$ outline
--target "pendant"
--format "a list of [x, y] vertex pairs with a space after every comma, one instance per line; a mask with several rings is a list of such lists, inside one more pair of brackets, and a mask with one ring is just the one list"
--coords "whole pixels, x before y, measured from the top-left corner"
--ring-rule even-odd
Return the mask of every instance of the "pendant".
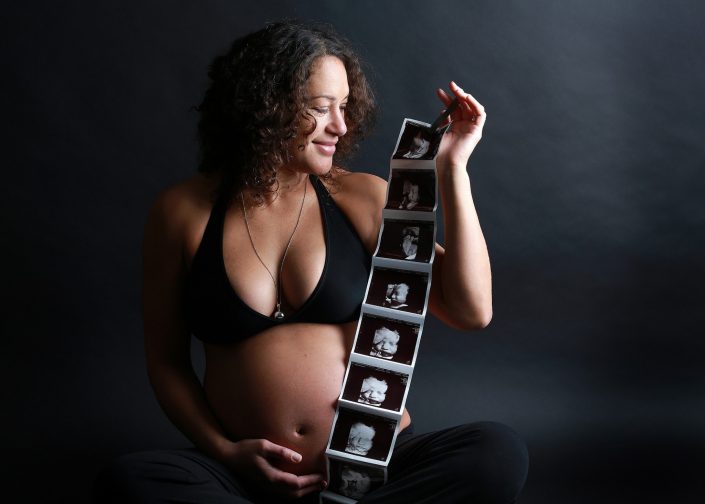
[[281, 303], [278, 301], [276, 304], [276, 309], [273, 316], [276, 320], [280, 320], [284, 319], [285, 315], [284, 314], [281, 310]]

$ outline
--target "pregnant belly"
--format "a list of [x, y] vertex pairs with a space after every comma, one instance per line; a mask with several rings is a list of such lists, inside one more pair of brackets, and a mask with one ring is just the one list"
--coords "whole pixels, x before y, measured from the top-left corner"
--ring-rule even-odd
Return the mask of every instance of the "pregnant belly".
[[263, 438], [294, 450], [304, 457], [299, 464], [278, 464], [281, 469], [300, 474], [326, 470], [323, 455], [329, 435], [355, 329], [355, 322], [341, 326], [313, 324], [291, 324], [276, 327], [231, 347], [207, 345], [204, 387], [211, 408], [229, 437], [234, 440]]

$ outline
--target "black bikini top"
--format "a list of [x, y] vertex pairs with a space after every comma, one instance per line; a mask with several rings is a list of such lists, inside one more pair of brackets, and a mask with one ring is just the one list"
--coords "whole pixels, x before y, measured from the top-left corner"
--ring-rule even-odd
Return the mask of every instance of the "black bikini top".
[[336, 204], [319, 179], [312, 176], [311, 183], [315, 189], [322, 215], [325, 235], [326, 257], [321, 277], [311, 295], [299, 309], [281, 320], [261, 314], [250, 307], [235, 293], [227, 277], [223, 256], [223, 229], [227, 203], [222, 197], [214, 205], [201, 242], [192, 262], [186, 285], [185, 308], [187, 323], [193, 335], [204, 342], [213, 343], [232, 343], [254, 336], [269, 328], [285, 323], [301, 322], [339, 324], [357, 319], [367, 285], [371, 264], [371, 258], [352, 225]]

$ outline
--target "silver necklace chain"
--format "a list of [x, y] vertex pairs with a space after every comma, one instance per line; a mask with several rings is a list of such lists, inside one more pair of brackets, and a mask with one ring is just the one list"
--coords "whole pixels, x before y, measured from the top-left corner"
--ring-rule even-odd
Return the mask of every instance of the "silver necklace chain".
[[305, 183], [304, 192], [296, 223], [287, 243], [283, 256], [280, 263], [278, 279], [279, 277], [279, 283], [275, 278], [260, 256], [255, 246], [250, 229], [245, 205], [243, 193], [240, 193], [243, 213], [249, 239], [256, 256], [268, 273], [272, 280], [277, 294], [276, 307], [273, 317], [279, 320], [283, 319], [285, 315], [281, 310], [281, 279], [284, 262], [295, 233], [298, 227], [305, 201], [308, 184], [308, 179]]

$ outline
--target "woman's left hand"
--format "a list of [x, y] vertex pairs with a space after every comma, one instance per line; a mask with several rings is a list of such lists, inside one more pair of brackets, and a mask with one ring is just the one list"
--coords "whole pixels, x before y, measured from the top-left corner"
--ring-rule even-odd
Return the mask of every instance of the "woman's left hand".
[[437, 94], [447, 108], [455, 97], [459, 100], [458, 107], [451, 114], [452, 125], [443, 137], [439, 150], [437, 159], [439, 167], [465, 168], [471, 154], [481, 138], [486, 116], [484, 108], [473, 96], [467, 93], [454, 82], [450, 82], [450, 89], [454, 97], [449, 95], [441, 89], [437, 89]]

